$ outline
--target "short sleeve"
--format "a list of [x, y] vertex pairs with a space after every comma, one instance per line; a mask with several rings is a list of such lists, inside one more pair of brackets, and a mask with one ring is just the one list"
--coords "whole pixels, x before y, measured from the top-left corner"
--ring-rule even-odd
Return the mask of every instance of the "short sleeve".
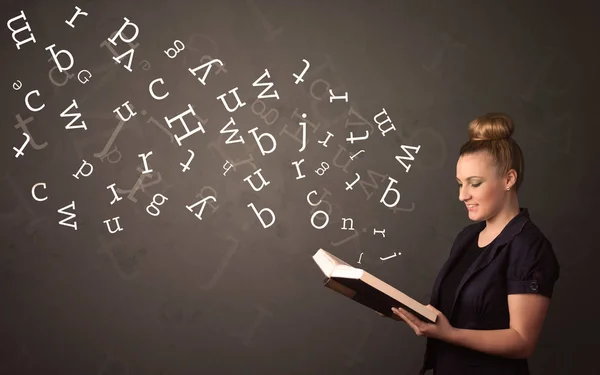
[[551, 298], [553, 293], [554, 286], [559, 277], [560, 267], [557, 259], [551, 244], [541, 233], [537, 233], [533, 238], [517, 236], [511, 245], [511, 254], [510, 261], [507, 272], [507, 294], [540, 294]]

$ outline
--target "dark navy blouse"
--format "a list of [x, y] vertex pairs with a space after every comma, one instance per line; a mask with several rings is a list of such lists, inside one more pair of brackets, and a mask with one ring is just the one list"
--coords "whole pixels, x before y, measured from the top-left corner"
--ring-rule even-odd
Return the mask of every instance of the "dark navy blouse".
[[[478, 248], [477, 241], [479, 233], [485, 228], [485, 222], [474, 223], [464, 228], [455, 239], [448, 259], [439, 272], [433, 287], [430, 304], [444, 313], [453, 327], [466, 329], [483, 330], [508, 329], [510, 321], [507, 297], [510, 294], [537, 293], [552, 298], [554, 283], [558, 280], [560, 267], [551, 244], [536, 225], [531, 221], [527, 208], [520, 208], [520, 212], [508, 223], [497, 237], [477, 255], [473, 246]], [[433, 368], [435, 375], [459, 374], [463, 375], [476, 374], [493, 374], [529, 375], [527, 359], [513, 359], [496, 356], [454, 345], [428, 337], [421, 375]]]

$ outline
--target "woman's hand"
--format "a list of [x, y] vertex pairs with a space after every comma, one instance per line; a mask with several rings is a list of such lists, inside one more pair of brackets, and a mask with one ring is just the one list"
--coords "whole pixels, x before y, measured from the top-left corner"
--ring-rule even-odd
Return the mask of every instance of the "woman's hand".
[[[398, 316], [394, 314], [395, 315], [393, 315], [388, 318], [398, 321], [404, 321], [403, 319]], [[387, 316], [377, 311], [377, 315], [378, 314], [382, 317], [387, 317]]]
[[438, 313], [438, 316], [435, 324], [422, 321], [413, 314], [401, 308], [392, 308], [393, 313], [407, 323], [414, 331], [417, 336], [423, 336], [448, 341], [454, 332], [455, 328], [452, 327], [445, 315], [431, 305], [427, 305], [428, 308]]

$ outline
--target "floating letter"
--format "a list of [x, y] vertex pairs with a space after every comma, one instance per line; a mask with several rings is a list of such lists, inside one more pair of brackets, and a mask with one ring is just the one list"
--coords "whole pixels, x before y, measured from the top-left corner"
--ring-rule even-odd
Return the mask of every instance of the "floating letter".
[[48, 197], [40, 198], [36, 196], [35, 190], [37, 187], [41, 185], [45, 190], [46, 188], [46, 183], [41, 182], [36, 184], [32, 187], [31, 193], [33, 197], [36, 201], [44, 201], [48, 199]]
[[60, 114], [60, 117], [73, 117], [73, 118], [70, 123], [66, 125], [65, 129], [75, 129], [82, 128], [85, 130], [87, 130], [87, 128], [84, 120], [82, 123], [74, 126], [71, 125], [75, 122], [81, 117], [81, 113], [78, 112], [74, 113], [67, 113], [73, 108], [78, 109], [78, 107], [75, 99], [73, 99], [72, 104]]
[[85, 16], [89, 16], [87, 12], [83, 12], [78, 6], [75, 6], [76, 10], [76, 12], [73, 16], [69, 21], [65, 21], [65, 23], [73, 28], [75, 28], [75, 26], [73, 23], [73, 22], [80, 14]]
[[[246, 206], [253, 208], [252, 209], [255, 213], [260, 221], [264, 228], [267, 228], [273, 225], [276, 220], [275, 214], [274, 213], [271, 209], [267, 208], [261, 209], [260, 212], [256, 210], [253, 203], [251, 203]], [[267, 225], [262, 218], [261, 214], [265, 211], [271, 215], [271, 222]]]
[[[31, 41], [36, 44], [35, 38], [27, 21], [23, 10], [21, 10], [20, 15], [14, 17], [7, 21], [7, 26], [12, 33], [12, 37], [16, 44], [17, 49], [20, 50], [22, 44], [25, 44]], [[25, 30], [30, 32], [30, 38], [23, 40], [17, 40], [17, 34]], [[25, 26], [17, 30], [12, 27], [12, 23], [18, 20], [20, 18], [25, 22]]]
[[62, 225], [71, 227], [77, 230], [77, 222], [75, 221], [71, 224], [67, 223], [67, 221], [71, 219], [76, 217], [76, 215], [77, 214], [64, 211], [68, 208], [73, 208], [71, 209], [75, 210], [75, 203], [73, 200], [72, 203], [58, 210], [57, 212], [68, 216], [68, 217], [60, 221], [59, 224]]
[[237, 93], [238, 87], [233, 88], [235, 89], [229, 90], [229, 93], [233, 94], [237, 102], [236, 106], [233, 109], [229, 107], [229, 106], [225, 99], [226, 93], [221, 95], [216, 98], [219, 100], [221, 100], [225, 108], [228, 112], [233, 112], [237, 110], [237, 109], [246, 105], [246, 102], [242, 103]]
[[161, 100], [165, 98], [169, 95], [169, 92], [165, 92], [167, 93], [160, 97], [158, 97], [154, 92], [153, 87], [156, 82], [159, 82], [164, 85], [164, 82], [162, 78], [157, 78], [150, 83], [149, 87], [149, 91], [152, 97], [157, 100]]
[[303, 77], [310, 66], [310, 63], [305, 59], [301, 60], [305, 63], [305, 67], [300, 75], [298, 75], [294, 73], [292, 74], [296, 79], [295, 84], [297, 84], [300, 82], [304, 82]]
[[[77, 179], [79, 179], [79, 176], [80, 174], [84, 176], [84, 177], [88, 177], [92, 174], [93, 170], [93, 165], [84, 160], [82, 165], [76, 174], [73, 174], [73, 176]], [[86, 165], [89, 166], [89, 173], [85, 174], [83, 171], [83, 170]]]
[[[119, 221], [120, 217], [116, 217], [111, 219], [103, 221], [103, 223], [105, 223], [109, 232], [109, 233], [113, 234], [117, 232], [118, 231], [122, 231], [123, 229], [120, 225]], [[118, 227], [114, 230], [111, 229], [110, 222], [112, 220], [114, 220], [117, 226]]]
[[184, 116], [191, 113], [193, 116], [197, 116], [192, 106], [188, 103], [188, 110], [170, 119], [164, 117], [167, 124], [172, 129], [172, 123], [176, 120], [180, 120], [186, 132], [183, 136], [180, 137], [176, 135], [174, 137], [180, 147], [181, 145], [181, 140], [182, 140], [194, 134], [199, 131], [206, 133], [200, 121], [197, 122], [198, 127], [190, 131], [183, 117]]
[[203, 85], [207, 85], [205, 81], [212, 67], [212, 64], [217, 63], [218, 63], [222, 66], [223, 66], [223, 62], [221, 60], [217, 59], [213, 59], [208, 62], [201, 65], [193, 69], [189, 68], [188, 70], [195, 76], [196, 76], [196, 71], [205, 68], [207, 68], [202, 78], [199, 77], [198, 79]]
[[204, 210], [208, 200], [210, 199], [216, 202], [216, 198], [213, 196], [208, 196], [204, 198], [197, 202], [192, 205], [186, 206], [187, 209], [191, 212], [193, 212], [193, 209], [197, 206], [201, 204], [203, 204], [202, 205], [198, 213], [194, 215], [200, 220], [202, 220], [202, 214]]
[[265, 73], [255, 81], [252, 85], [255, 87], [262, 86], [266, 86], [266, 88], [259, 94], [257, 98], [259, 99], [274, 98], [279, 99], [279, 96], [277, 90], [274, 90], [274, 93], [270, 95], [263, 95], [270, 89], [274, 86], [273, 82], [268, 82], [266, 83], [260, 82], [264, 77], [271, 78], [267, 69], [265, 69]]

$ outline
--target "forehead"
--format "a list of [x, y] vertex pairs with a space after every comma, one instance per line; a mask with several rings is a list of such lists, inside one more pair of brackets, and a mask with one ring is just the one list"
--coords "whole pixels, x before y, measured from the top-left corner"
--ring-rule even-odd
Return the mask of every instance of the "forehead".
[[458, 160], [457, 164], [456, 169], [457, 178], [462, 179], [471, 176], [475, 175], [480, 176], [488, 176], [494, 173], [494, 169], [491, 163], [491, 160], [488, 154], [479, 152], [480, 153], [462, 155]]

